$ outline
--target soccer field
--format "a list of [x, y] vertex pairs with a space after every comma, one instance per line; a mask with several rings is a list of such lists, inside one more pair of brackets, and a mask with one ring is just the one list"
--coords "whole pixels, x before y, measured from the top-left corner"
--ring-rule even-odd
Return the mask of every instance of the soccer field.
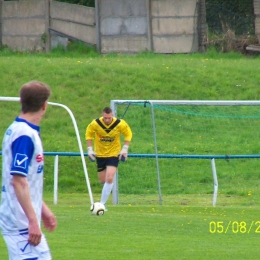
[[[197, 197], [187, 196], [175, 196], [173, 205], [116, 205], [108, 204], [109, 211], [102, 216], [91, 216], [89, 209], [89, 203], [87, 194], [60, 194], [58, 204], [53, 206], [52, 193], [47, 193], [45, 199], [57, 216], [58, 222], [58, 229], [52, 233], [45, 232], [53, 255], [53, 259], [94, 259], [98, 260], [127, 259], [189, 259], [195, 260], [220, 259], [224, 260], [237, 259], [259, 259], [259, 248], [258, 241], [260, 234], [259, 206], [254, 203], [252, 197], [241, 199], [234, 197], [227, 197], [219, 198], [219, 206], [215, 207], [208, 205], [206, 195]], [[1, 237], [0, 242], [0, 259], [7, 259], [7, 254], [4, 242]]]
[[[258, 159], [220, 160], [216, 161], [219, 185], [217, 205], [212, 207], [213, 182], [210, 161], [188, 160], [177, 159], [171, 160], [160, 159], [160, 167], [163, 196], [163, 206], [158, 203], [157, 175], [155, 173], [155, 160], [131, 158], [119, 167], [119, 205], [112, 205], [111, 198], [107, 206], [109, 210], [104, 216], [97, 217], [90, 214], [90, 204], [80, 157], [59, 157], [59, 190], [58, 205], [53, 204], [53, 178], [54, 158], [46, 155], [44, 180], [45, 200], [57, 216], [58, 226], [56, 232], [46, 234], [54, 260], [88, 259], [103, 260], [117, 259], [150, 260], [156, 259], [221, 260], [259, 259], [259, 250], [258, 239], [260, 232], [259, 201], [260, 197], [259, 180], [259, 164]], [[20, 86], [29, 80], [36, 79], [50, 84], [53, 94], [50, 101], [64, 104], [72, 110], [76, 118], [82, 143], [86, 152], [85, 133], [87, 124], [94, 118], [100, 116], [101, 109], [114, 99], [171, 100], [260, 100], [259, 84], [260, 80], [259, 67], [259, 57], [243, 57], [235, 53], [219, 54], [213, 51], [203, 54], [181, 55], [153, 55], [148, 53], [127, 56], [119, 54], [102, 56], [78, 53], [44, 54], [19, 53], [14, 54], [0, 51], [0, 89], [3, 96], [16, 98]], [[169, 122], [169, 128], [175, 129], [172, 146], [164, 135], [160, 139], [159, 153], [184, 154], [259, 154], [259, 125], [257, 120], [243, 121], [237, 126], [233, 121], [209, 120], [207, 128], [204, 123], [197, 122], [201, 129], [197, 132], [190, 126], [191, 116], [174, 116], [165, 112], [171, 120], [165, 120], [161, 111], [160, 120], [156, 118], [157, 128], [169, 133], [161, 122]], [[42, 130], [41, 134], [46, 152], [79, 152], [72, 123], [66, 111], [50, 106], [41, 126]], [[147, 136], [141, 134], [140, 130], [145, 121], [132, 116], [129, 109], [124, 117], [135, 131], [130, 153], [153, 153], [151, 124], [147, 120]], [[7, 127], [19, 112], [19, 103], [2, 103], [0, 131], [2, 137]], [[91, 186], [96, 202], [100, 195], [101, 188], [96, 175], [96, 166], [86, 158]], [[0, 260], [7, 259], [7, 249], [0, 235]], [[141, 126], [135, 128], [134, 121], [140, 122]], [[246, 132], [241, 131], [240, 125], [245, 126]], [[232, 126], [235, 132], [223, 127]], [[150, 119], [150, 114], [143, 117]], [[203, 153], [198, 148], [205, 149]], [[252, 142], [248, 142], [250, 135]]]

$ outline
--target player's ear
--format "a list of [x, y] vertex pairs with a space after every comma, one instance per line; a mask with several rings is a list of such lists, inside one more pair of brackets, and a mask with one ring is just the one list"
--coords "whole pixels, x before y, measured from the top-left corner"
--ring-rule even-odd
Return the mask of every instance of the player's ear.
[[42, 107], [43, 110], [45, 111], [47, 109], [48, 101], [45, 101]]

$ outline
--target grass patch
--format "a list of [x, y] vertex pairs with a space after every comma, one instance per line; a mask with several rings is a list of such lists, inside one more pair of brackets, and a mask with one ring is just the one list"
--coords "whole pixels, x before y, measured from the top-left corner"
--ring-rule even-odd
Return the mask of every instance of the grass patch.
[[[192, 196], [178, 195], [172, 197], [174, 203], [170, 205], [116, 205], [108, 204], [109, 211], [103, 216], [98, 217], [90, 215], [88, 199], [81, 194], [70, 194], [64, 193], [60, 194], [57, 206], [52, 204], [52, 194], [46, 192], [45, 199], [57, 216], [58, 222], [58, 229], [52, 233], [45, 232], [53, 255], [53, 259], [83, 259], [87, 256], [92, 259], [114, 259], [116, 254], [116, 259], [172, 259], [173, 255], [175, 259], [220, 259], [227, 260], [234, 258], [239, 260], [250, 259], [258, 259], [258, 247], [257, 238], [259, 234], [259, 205], [242, 205], [247, 202], [237, 197], [222, 198], [224, 202], [227, 198], [230, 202], [214, 208], [207, 205], [208, 195]], [[7, 252], [2, 238], [0, 238], [0, 259], [7, 259]]]
[[[12, 52], [5, 48], [0, 51], [0, 88], [2, 96], [18, 96], [21, 85], [31, 80], [40, 80], [50, 85], [52, 90], [51, 102], [61, 103], [69, 107], [75, 116], [84, 150], [86, 151], [85, 140], [86, 125], [94, 118], [99, 117], [103, 108], [110, 105], [110, 100], [116, 99], [153, 100], [260, 100], [259, 84], [260, 78], [258, 71], [259, 57], [245, 57], [236, 53], [222, 54], [212, 49], [205, 53], [161, 55], [147, 52], [134, 55], [111, 54], [107, 55], [99, 55], [92, 49], [81, 44], [71, 45], [66, 50], [58, 48], [47, 54]], [[196, 111], [191, 111], [169, 111], [158, 107], [156, 121], [158, 150], [160, 154], [229, 154], [236, 153], [257, 154], [260, 140], [257, 131], [259, 124], [257, 118], [242, 119], [237, 123], [234, 119], [226, 119], [223, 111], [218, 111], [218, 116], [224, 116], [216, 119], [210, 110], [210, 118], [204, 116], [205, 111]], [[168, 204], [167, 196], [173, 194], [212, 194], [213, 188], [210, 162], [205, 160], [161, 159], [160, 165], [163, 200]], [[222, 160], [216, 162], [220, 188], [219, 193], [243, 196], [259, 196], [257, 183], [259, 179], [257, 159], [251, 160]], [[154, 159], [129, 158], [128, 162], [119, 166], [119, 193], [127, 195], [152, 195], [158, 199], [156, 165]], [[45, 151], [78, 152], [78, 146], [71, 120], [67, 112], [61, 108], [49, 106], [41, 125], [41, 133]], [[149, 107], [135, 110], [131, 107], [124, 116], [134, 131], [130, 153], [154, 153], [153, 136]], [[59, 161], [59, 191], [64, 192], [86, 192], [86, 184], [80, 157], [61, 157]], [[0, 102], [1, 115], [0, 134], [3, 136], [5, 130], [19, 112], [19, 103]], [[54, 160], [53, 156], [45, 156], [45, 191], [53, 191], [53, 176]], [[101, 189], [96, 177], [96, 166], [86, 159], [92, 189], [94, 193], [99, 193]], [[257, 107], [240, 111], [244, 116], [260, 115]], [[130, 201], [120, 195], [120, 202], [126, 204]], [[125, 113], [123, 109], [118, 111], [120, 117]], [[146, 204], [151, 200], [147, 197]], [[199, 119], [198, 113], [203, 114]]]

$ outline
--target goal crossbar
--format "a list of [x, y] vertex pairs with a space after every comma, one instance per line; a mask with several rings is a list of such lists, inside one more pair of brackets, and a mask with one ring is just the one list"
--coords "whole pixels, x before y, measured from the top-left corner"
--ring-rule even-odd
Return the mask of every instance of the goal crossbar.
[[200, 106], [202, 105], [227, 106], [242, 106], [240, 105], [247, 106], [258, 106], [260, 105], [260, 101], [250, 100], [242, 100], [244, 101], [236, 100], [231, 101], [227, 100], [218, 100], [220, 101], [212, 100], [213, 101], [207, 100], [112, 100], [110, 101], [111, 107], [115, 107], [115, 104], [139, 103], [143, 104], [164, 105], [192, 105], [196, 106], [196, 105]]

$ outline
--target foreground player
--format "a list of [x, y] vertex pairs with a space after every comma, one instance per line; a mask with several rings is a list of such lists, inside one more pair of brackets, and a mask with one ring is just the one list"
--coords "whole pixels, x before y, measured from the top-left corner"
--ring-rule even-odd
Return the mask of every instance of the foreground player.
[[[103, 185], [102, 193], [100, 202], [105, 205], [107, 201], [112, 190], [113, 184], [113, 179], [118, 167], [119, 160], [123, 161], [127, 159], [129, 145], [132, 138], [132, 132], [128, 124], [124, 120], [120, 119], [114, 118], [111, 108], [105, 107], [102, 112], [102, 117], [95, 119], [89, 124], [87, 128], [85, 137], [87, 142], [88, 151], [88, 155], [91, 161], [96, 161], [99, 180]], [[120, 137], [121, 133], [124, 137], [124, 144], [121, 150]], [[93, 151], [92, 142], [93, 138], [95, 143], [95, 151]]]
[[21, 113], [9, 127], [5, 133], [2, 146], [2, 198], [0, 208], [0, 225], [4, 239], [8, 249], [9, 259], [14, 260], [38, 259], [51, 260], [50, 250], [44, 235], [41, 230], [41, 219], [47, 231], [53, 231], [56, 227], [57, 223], [54, 215], [48, 207], [42, 200], [43, 192], [43, 174], [44, 160], [42, 143], [40, 137], [40, 122], [46, 111], [47, 107], [47, 101], [51, 92], [49, 87], [42, 82], [32, 81], [22, 86], [20, 93]]

